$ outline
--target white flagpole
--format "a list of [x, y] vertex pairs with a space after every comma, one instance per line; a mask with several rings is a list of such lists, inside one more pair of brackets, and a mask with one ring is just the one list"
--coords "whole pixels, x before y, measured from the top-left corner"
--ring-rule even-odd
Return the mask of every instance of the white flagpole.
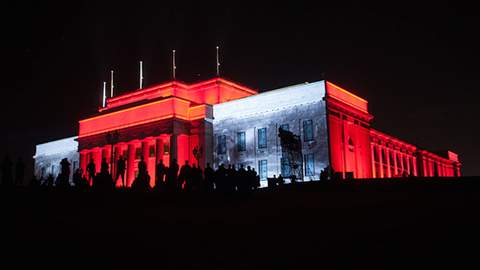
[[220, 69], [219, 54], [219, 46], [216, 46], [216, 60], [217, 64], [216, 65], [217, 73], [217, 77], [221, 76], [220, 75]]
[[144, 62], [140, 61], [140, 78], [139, 76], [140, 82], [139, 81], [140, 86], [139, 89], [142, 89], [143, 87], [143, 63]]
[[104, 80], [103, 85], [103, 90], [102, 103], [102, 107], [105, 107], [106, 97], [106, 83]]
[[172, 66], [173, 80], [177, 79], [176, 78], [176, 71], [175, 56], [175, 52], [177, 51], [173, 50], [172, 52], [173, 52], [172, 60], [173, 68]]
[[114, 93], [114, 82], [113, 75], [114, 77], [114, 72], [115, 71], [111, 70], [111, 80], [110, 84], [111, 82], [110, 93], [111, 91], [110, 95], [111, 93], [110, 97], [113, 97]]

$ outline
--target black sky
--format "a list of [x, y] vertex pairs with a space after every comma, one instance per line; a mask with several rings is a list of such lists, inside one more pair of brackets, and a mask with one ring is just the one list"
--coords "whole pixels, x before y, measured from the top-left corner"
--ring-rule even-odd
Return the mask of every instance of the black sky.
[[165, 3], [161, 1], [146, 3], [137, 1], [121, 2], [66, 1], [42, 3], [24, 1], [20, 3], [2, 4], [1, 28], [3, 38], [0, 44], [2, 84], [1, 110], [0, 157], [8, 153], [13, 157], [21, 156], [31, 164], [35, 144], [76, 134], [78, 120], [94, 113], [100, 103], [101, 81], [108, 81], [110, 68], [116, 70], [116, 93], [135, 89], [138, 83], [138, 60], [144, 60], [145, 82], [149, 85], [170, 80], [170, 53], [174, 47], [177, 51], [177, 78], [190, 83], [211, 77], [215, 71], [215, 45], [221, 46], [223, 76], [261, 91], [308, 81], [317, 81], [324, 72], [328, 79], [367, 99], [374, 118], [374, 126], [382, 131], [429, 149], [450, 149], [460, 154], [466, 175], [480, 175], [480, 152], [478, 119], [480, 115], [478, 107], [479, 62], [478, 17], [473, 7], [446, 2], [420, 6], [416, 3], [374, 5], [341, 3], [337, 5], [317, 3], [263, 4], [259, 2], [238, 4], [207, 4], [203, 1]]

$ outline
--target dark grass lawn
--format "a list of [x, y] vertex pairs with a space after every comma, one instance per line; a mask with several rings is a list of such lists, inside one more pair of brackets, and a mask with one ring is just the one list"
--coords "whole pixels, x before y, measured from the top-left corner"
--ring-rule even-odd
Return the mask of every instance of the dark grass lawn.
[[301, 183], [295, 186], [285, 186], [276, 190], [261, 190], [248, 194], [183, 194], [143, 193], [121, 190], [110, 192], [28, 189], [1, 190], [2, 228], [2, 263], [14, 263], [14, 267], [2, 269], [15, 269], [28, 264], [40, 269], [51, 266], [113, 269], [117, 268], [184, 269], [325, 269], [348, 268], [403, 269], [424, 268], [477, 269], [480, 265], [480, 208], [480, 178], [471, 177], [447, 180], [403, 179], [386, 181], [372, 180], [338, 183]]

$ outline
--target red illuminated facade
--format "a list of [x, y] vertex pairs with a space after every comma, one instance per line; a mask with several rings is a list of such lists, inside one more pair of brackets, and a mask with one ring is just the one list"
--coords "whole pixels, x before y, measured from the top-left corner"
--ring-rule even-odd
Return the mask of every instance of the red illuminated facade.
[[[106, 140], [108, 132], [118, 132], [119, 136], [118, 141], [114, 144], [115, 160], [121, 155], [127, 160], [127, 183], [129, 187], [136, 176], [138, 162], [143, 155], [150, 177], [155, 175], [155, 166], [161, 159], [167, 167], [173, 159], [178, 160], [181, 166], [186, 159], [193, 163], [197, 163], [204, 167], [207, 162], [211, 162], [212, 128], [211, 124], [212, 114], [212, 105], [237, 99], [256, 94], [254, 90], [220, 78], [218, 78], [199, 83], [190, 85], [176, 81], [136, 91], [131, 93], [108, 99], [105, 107], [99, 109], [99, 115], [79, 121], [79, 139], [80, 167], [86, 172], [86, 165], [92, 158], [99, 172], [102, 158], [110, 162], [112, 147]], [[200, 156], [194, 157], [194, 149], [196, 149]], [[155, 178], [151, 177], [152, 187]]]
[[[104, 108], [100, 108], [98, 114], [92, 117], [79, 121], [78, 148], [80, 155], [80, 166], [85, 172], [87, 163], [92, 158], [99, 172], [102, 157], [110, 163], [112, 147], [105, 137], [110, 132], [119, 132], [118, 140], [113, 146], [115, 160], [121, 155], [127, 160], [127, 182], [129, 187], [134, 180], [139, 159], [143, 155], [153, 185], [155, 178], [155, 166], [161, 159], [167, 167], [173, 159], [178, 160], [181, 166], [186, 159], [203, 167], [208, 162], [212, 163], [212, 148], [213, 142], [212, 120], [213, 116], [212, 105], [256, 95], [257, 91], [221, 78], [193, 84], [186, 84], [175, 81], [151, 87], [108, 99]], [[349, 173], [355, 178], [388, 178], [407, 175], [416, 176], [460, 176], [460, 163], [456, 154], [449, 152], [444, 156], [430, 152], [371, 128], [373, 116], [369, 113], [367, 101], [325, 80], [325, 99], [327, 110], [330, 163], [333, 169], [345, 176]], [[200, 156], [194, 157], [194, 148]]]
[[368, 111], [368, 102], [327, 81], [326, 86], [326, 97], [328, 109], [328, 121], [330, 138], [330, 162], [336, 172], [352, 172], [354, 178], [389, 178], [405, 176], [442, 177], [449, 177], [460, 176], [460, 163], [457, 154], [448, 151], [442, 155], [425, 150], [399, 139], [381, 132], [371, 127], [373, 117]]

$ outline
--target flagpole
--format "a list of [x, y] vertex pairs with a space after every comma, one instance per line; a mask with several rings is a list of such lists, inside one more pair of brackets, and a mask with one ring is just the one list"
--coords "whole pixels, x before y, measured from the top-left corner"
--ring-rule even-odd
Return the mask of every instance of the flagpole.
[[172, 65], [173, 80], [177, 79], [176, 78], [176, 69], [175, 56], [176, 50], [173, 50], [172, 53], [173, 53], [172, 58], [172, 64], [173, 66]]
[[219, 46], [216, 46], [216, 63], [217, 61], [216, 65], [217, 77], [221, 76], [220, 75], [220, 69], [219, 54]]
[[103, 85], [103, 90], [102, 103], [102, 107], [105, 107], [106, 97], [106, 83], [104, 80]]
[[140, 61], [140, 69], [139, 84], [139, 89], [142, 89], [143, 87], [143, 63], [144, 62]]
[[114, 93], [114, 82], [113, 75], [114, 77], [114, 72], [115, 71], [111, 70], [111, 80], [110, 84], [111, 82], [110, 93], [111, 91], [110, 95], [111, 93], [110, 97], [113, 97]]

